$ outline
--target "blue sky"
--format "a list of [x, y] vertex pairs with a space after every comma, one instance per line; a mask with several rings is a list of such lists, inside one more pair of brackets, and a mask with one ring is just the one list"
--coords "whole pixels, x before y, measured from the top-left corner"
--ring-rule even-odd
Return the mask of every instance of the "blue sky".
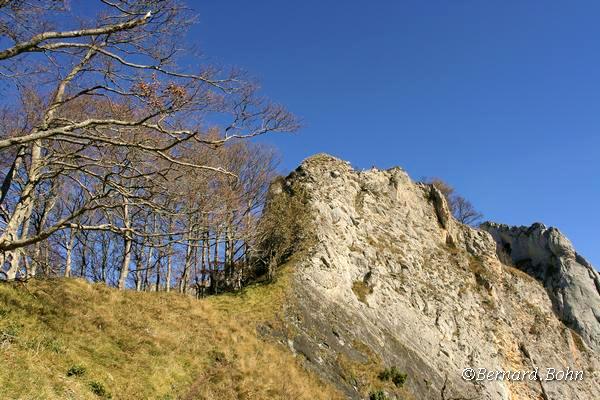
[[414, 179], [437, 175], [453, 185], [491, 220], [511, 224], [528, 225], [537, 220], [557, 227], [569, 236], [578, 251], [598, 267], [600, 263], [600, 208], [600, 31], [598, 2], [500, 1], [306, 1], [287, 2], [269, 1], [193, 1], [201, 22], [190, 32], [190, 40], [199, 46], [211, 62], [243, 67], [260, 80], [265, 94], [287, 106], [304, 120], [305, 127], [297, 134], [272, 136], [266, 140], [280, 148], [284, 173], [296, 167], [302, 159], [318, 152], [327, 152], [348, 160], [357, 168], [403, 166]]

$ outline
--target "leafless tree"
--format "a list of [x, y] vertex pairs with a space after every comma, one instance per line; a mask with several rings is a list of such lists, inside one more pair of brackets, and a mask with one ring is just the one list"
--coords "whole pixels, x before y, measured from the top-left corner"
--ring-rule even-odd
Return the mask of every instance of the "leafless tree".
[[483, 215], [475, 209], [473, 205], [467, 200], [463, 197], [457, 194], [454, 198], [454, 202], [453, 206], [454, 210], [454, 214], [458, 221], [464, 224], [474, 225], [482, 219]]
[[[17, 115], [15, 122], [0, 131], [1, 166], [4, 172], [0, 200], [2, 223], [0, 235], [0, 270], [9, 281], [22, 274], [31, 256], [29, 248], [68, 228], [66, 248], [70, 250], [66, 275], [71, 274], [74, 246], [79, 246], [86, 257], [85, 244], [70, 238], [89, 231], [108, 233], [122, 237], [121, 267], [116, 284], [123, 289], [129, 276], [133, 248], [141, 241], [154, 246], [170, 246], [172, 252], [184, 243], [195, 246], [199, 239], [192, 232], [197, 224], [172, 223], [173, 231], [149, 229], [132, 216], [154, 212], [157, 219], [181, 219], [181, 213], [195, 210], [163, 192], [178, 175], [189, 174], [221, 181], [243, 192], [241, 171], [232, 171], [213, 157], [200, 158], [196, 155], [221, 152], [230, 143], [271, 132], [294, 131], [298, 125], [296, 119], [282, 107], [257, 96], [257, 86], [237, 70], [225, 70], [199, 64], [190, 70], [181, 69], [178, 62], [184, 41], [182, 35], [195, 18], [190, 10], [176, 0], [97, 0], [97, 13], [91, 18], [72, 18], [77, 12], [58, 0], [10, 1], [0, 2], [0, 34], [7, 45], [0, 52], [0, 77], [8, 92], [18, 95], [19, 103], [7, 105], [6, 115]], [[218, 253], [220, 240], [217, 234], [213, 239], [213, 250]], [[226, 241], [231, 244], [234, 231], [228, 230]], [[154, 262], [159, 253], [153, 251], [148, 257]], [[216, 232], [224, 233], [223, 223], [218, 223]], [[235, 205], [234, 210], [239, 215], [243, 209]], [[177, 225], [187, 232], [177, 232]]]
[[456, 193], [454, 188], [440, 178], [431, 178], [426, 180], [426, 182], [436, 187], [445, 197], [451, 212], [456, 219], [463, 224], [476, 225], [483, 217], [483, 215], [475, 209], [471, 202], [466, 199], [462, 196]]

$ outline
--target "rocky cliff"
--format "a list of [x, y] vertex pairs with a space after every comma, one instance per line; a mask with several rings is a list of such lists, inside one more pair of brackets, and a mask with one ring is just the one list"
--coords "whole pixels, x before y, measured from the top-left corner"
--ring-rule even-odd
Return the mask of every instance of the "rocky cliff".
[[[303, 206], [311, 221], [310, 234], [294, 239], [303, 242], [302, 250], [285, 257], [294, 266], [293, 302], [288, 305], [282, 326], [264, 326], [263, 334], [277, 337], [325, 379], [340, 388], [348, 398], [359, 399], [383, 395], [391, 399], [600, 399], [598, 332], [599, 293], [598, 273], [573, 250], [569, 242], [556, 231], [540, 225], [527, 229], [488, 224], [481, 230], [462, 225], [451, 216], [443, 195], [430, 185], [413, 182], [402, 169], [356, 171], [346, 162], [327, 155], [317, 155], [308, 159], [289, 176], [273, 184], [269, 202], [290, 203], [302, 193]], [[468, 380], [461, 378], [465, 368], [511, 372], [539, 370], [527, 378]], [[545, 379], [547, 369], [583, 371], [583, 379], [563, 381]], [[406, 382], [396, 385], [382, 379], [381, 372], [392, 367], [406, 375]]]
[[491, 234], [498, 244], [499, 257], [506, 262], [513, 264], [542, 283], [547, 290], [556, 316], [568, 326], [580, 334], [589, 346], [593, 347], [596, 351], [600, 351], [600, 274], [588, 261], [576, 252], [570, 241], [555, 228], [548, 228], [539, 222], [529, 227], [515, 227], [487, 222], [480, 227]]

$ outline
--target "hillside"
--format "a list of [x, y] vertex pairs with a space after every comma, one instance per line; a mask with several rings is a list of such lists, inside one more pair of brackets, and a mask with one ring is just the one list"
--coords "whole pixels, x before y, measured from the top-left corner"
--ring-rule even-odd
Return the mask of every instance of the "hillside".
[[198, 300], [173, 293], [148, 293], [124, 292], [74, 279], [33, 280], [25, 284], [0, 284], [0, 399], [96, 399], [101, 398], [124, 399], [329, 399], [340, 397], [302, 367], [290, 352], [282, 346], [258, 337], [257, 324], [277, 325], [277, 314], [285, 299], [285, 276], [274, 284], [250, 288], [237, 295], [225, 295]]
[[[0, 398], [19, 399], [109, 398], [120, 399], [311, 399], [430, 400], [595, 400], [600, 398], [600, 359], [598, 345], [600, 330], [600, 275], [558, 230], [537, 223], [528, 228], [486, 223], [479, 230], [455, 221], [444, 197], [434, 185], [413, 182], [403, 169], [357, 171], [343, 161], [322, 153], [305, 160], [291, 175], [272, 182], [260, 227], [267, 234], [257, 246], [261, 260], [267, 261], [258, 272], [275, 275], [274, 283], [256, 283], [236, 293], [213, 296], [199, 300], [173, 293], [120, 291], [74, 279], [37, 280], [0, 285]], [[532, 379], [463, 379], [465, 368], [495, 372], [541, 371]], [[581, 371], [581, 379], [550, 380], [546, 369]]]

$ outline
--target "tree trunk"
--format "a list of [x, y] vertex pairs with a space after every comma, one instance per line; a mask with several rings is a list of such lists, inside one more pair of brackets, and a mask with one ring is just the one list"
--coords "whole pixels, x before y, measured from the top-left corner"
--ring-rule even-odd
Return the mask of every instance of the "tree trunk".
[[[165, 282], [165, 290], [169, 293], [171, 289], [172, 269], [172, 242], [173, 238], [169, 234], [168, 238], [169, 242], [167, 248], [167, 255], [166, 253], [167, 260]], [[172, 225], [173, 223], [171, 218], [169, 218], [168, 228], [168, 232], [171, 233], [172, 231]]]
[[[120, 274], [118, 284], [118, 289], [122, 290], [126, 288], [125, 287], [126, 282], [129, 272], [129, 266], [131, 259], [131, 254], [132, 244], [131, 233], [128, 231], [126, 231], [124, 237], [124, 253], [123, 260], [121, 266]], [[130, 226], [128, 205], [126, 201], [123, 207], [124, 215], [124, 225], [128, 230]]]
[[156, 292], [160, 291], [160, 287], [161, 269], [161, 261], [163, 257], [162, 252], [160, 252], [157, 260], [156, 267], [155, 286], [155, 290]]
[[165, 290], [169, 293], [171, 289], [172, 269], [172, 260], [171, 249], [171, 245], [170, 243], [167, 249], [167, 264], [166, 268], [165, 285]]
[[[26, 228], [31, 215], [36, 198], [36, 190], [42, 174], [43, 160], [42, 141], [38, 139], [33, 142], [31, 152], [30, 164], [28, 172], [28, 178], [22, 189], [19, 201], [16, 205], [14, 211], [10, 217], [0, 238], [0, 251], [4, 250], [7, 255], [12, 256], [11, 265], [6, 276], [16, 277], [20, 263], [19, 260], [22, 254], [21, 249], [6, 249], [18, 239], [26, 239], [28, 233]], [[43, 120], [38, 130], [34, 130], [32, 134], [47, 129], [50, 123], [54, 118], [57, 112], [59, 106], [62, 102], [68, 85], [84, 67], [87, 62], [95, 55], [96, 49], [89, 49], [81, 62], [74, 66], [70, 72], [62, 79], [55, 92], [51, 104], [45, 113]], [[22, 231], [19, 238], [19, 230], [22, 229]]]
[[232, 229], [232, 225], [230, 220], [228, 220], [225, 231], [225, 236], [224, 238], [225, 242], [225, 246], [224, 263], [225, 273], [227, 277], [231, 277], [233, 273], [233, 254], [234, 248], [233, 250]]
[[219, 238], [220, 232], [217, 230], [215, 230], [215, 243], [213, 263], [213, 272], [211, 275], [211, 283], [213, 286], [213, 293], [216, 294], [218, 293], [218, 287], [220, 278], [219, 263]]
[[148, 275], [151, 273], [154, 254], [154, 248], [152, 244], [149, 245], [149, 246], [146, 263], [146, 267], [144, 273], [144, 281], [143, 290], [147, 289], [149, 285]]
[[219, 243], [219, 234], [221, 234], [217, 231], [215, 231], [215, 241], [214, 245], [215, 245], [214, 249], [213, 264], [213, 269], [216, 271], [220, 270], [219, 269], [219, 247], [218, 249]]
[[187, 293], [187, 288], [189, 277], [189, 271], [191, 266], [192, 256], [192, 242], [188, 237], [187, 243], [186, 254], [184, 268], [181, 279], [179, 291], [182, 293]]
[[84, 277], [85, 276], [85, 272], [87, 268], [87, 251], [88, 247], [87, 244], [87, 240], [88, 236], [86, 234], [85, 238], [86, 238], [81, 247], [82, 256], [82, 260], [80, 266], [80, 277]]
[[16, 280], [20, 265], [20, 249], [15, 249], [14, 251], [6, 252], [9, 259], [9, 267], [5, 274], [8, 281]]
[[143, 249], [139, 249], [136, 253], [135, 272], [136, 281], [135, 279], [136, 287], [136, 291], [140, 292], [141, 291], [143, 290], [143, 280], [142, 261], [141, 254], [142, 256]]
[[203, 233], [203, 237], [201, 240], [200, 244], [201, 248], [200, 267], [200, 271], [202, 279], [203, 280], [205, 276], [206, 272], [206, 248], [207, 242], [206, 237], [206, 233]]
[[69, 231], [69, 237], [66, 248], [66, 257], [64, 275], [66, 277], [70, 277], [72, 272], [72, 255], [75, 239], [76, 233], [75, 231], [72, 227]]
[[[40, 175], [42, 152], [41, 142], [37, 141], [33, 143], [31, 153], [31, 162], [28, 174], [28, 180], [23, 189], [19, 201], [15, 207], [15, 209], [5, 227], [4, 231], [0, 237], [0, 250], [4, 247], [19, 239], [23, 239], [27, 237], [26, 227], [32, 212], [36, 193], [35, 191]], [[5, 251], [7, 257], [11, 259], [9, 268], [6, 274], [8, 280], [15, 280], [20, 266], [20, 260], [23, 253], [19, 248]]]
[[108, 237], [104, 236], [103, 238], [102, 236], [102, 251], [101, 272], [101, 279], [103, 283], [106, 283], [107, 276], [106, 275], [107, 270], [108, 254], [110, 247], [110, 240]]

